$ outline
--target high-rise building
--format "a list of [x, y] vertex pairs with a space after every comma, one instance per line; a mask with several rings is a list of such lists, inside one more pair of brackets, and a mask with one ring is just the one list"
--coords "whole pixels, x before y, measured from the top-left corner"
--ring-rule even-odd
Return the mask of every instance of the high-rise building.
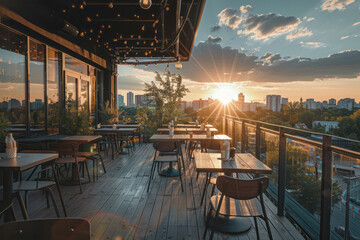
[[135, 95], [135, 105], [138, 106], [142, 106], [143, 105], [142, 101], [143, 102], [144, 95]]
[[118, 107], [124, 107], [125, 105], [124, 100], [124, 96], [120, 94], [118, 94], [118, 100], [117, 98], [118, 103]]
[[337, 107], [340, 108], [344, 108], [349, 110], [353, 110], [355, 103], [355, 99], [347, 98], [343, 98], [345, 99], [340, 99], [338, 102]]
[[288, 98], [282, 98], [281, 101], [282, 106], [283, 105], [287, 105], [288, 103]]
[[132, 92], [128, 92], [127, 95], [127, 107], [134, 107], [134, 94]]
[[243, 93], [239, 93], [238, 96], [238, 103], [240, 104], [244, 104], [245, 100], [245, 97]]
[[333, 108], [336, 107], [336, 99], [332, 98], [330, 100], [329, 98], [329, 103], [328, 104], [329, 108]]
[[277, 112], [281, 111], [281, 95], [267, 95], [266, 98], [266, 108], [271, 110], [275, 112]]

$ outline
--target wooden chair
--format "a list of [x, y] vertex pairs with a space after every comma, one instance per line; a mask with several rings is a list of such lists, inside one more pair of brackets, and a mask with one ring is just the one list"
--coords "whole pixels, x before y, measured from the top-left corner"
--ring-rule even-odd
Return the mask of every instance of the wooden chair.
[[11, 222], [0, 225], [0, 233], [1, 239], [22, 240], [34, 240], [32, 239], [41, 240], [66, 240], [70, 239], [83, 240], [90, 240], [90, 223], [86, 219], [72, 218], [65, 218], [61, 219], [40, 219], [23, 221]]
[[[48, 195], [51, 198], [56, 215], [60, 218], [60, 214], [57, 206], [54, 194], [51, 188], [57, 185], [57, 181], [46, 181], [40, 180], [41, 176], [42, 173], [51, 170], [51, 168], [46, 168], [39, 171], [38, 174], [36, 181], [20, 181], [13, 183], [13, 187], [14, 191], [19, 192], [24, 192], [25, 194], [25, 206], [27, 210], [28, 208], [28, 192], [33, 191], [44, 190], [46, 195], [47, 205], [48, 208], [49, 206], [49, 202]], [[65, 215], [66, 217], [66, 210], [64, 202], [60, 191], [59, 190], [59, 194], [63, 209]], [[53, 175], [55, 175], [57, 171], [53, 170]]]
[[79, 157], [83, 157], [93, 162], [93, 181], [95, 181], [95, 178], [98, 177], [98, 171], [97, 171], [99, 163], [100, 162], [103, 169], [106, 174], [106, 170], [102, 155], [101, 155], [100, 151], [100, 147], [98, 143], [97, 146], [98, 151], [96, 152], [77, 152], [77, 156]]
[[181, 186], [182, 192], [183, 190], [183, 186], [181, 174], [181, 163], [177, 147], [175, 142], [155, 142], [153, 145], [155, 149], [155, 153], [153, 161], [149, 178], [147, 191], [149, 191], [151, 181], [153, 178], [156, 167], [157, 164], [159, 170], [160, 166], [163, 162], [166, 162], [171, 163], [169, 162], [177, 163], [178, 167], [179, 175]]
[[[55, 162], [56, 165], [67, 165], [71, 164], [73, 168], [73, 174], [77, 175], [72, 177], [77, 181], [80, 189], [80, 193], [82, 193], [82, 189], [80, 175], [80, 164], [82, 164], [83, 170], [86, 169], [89, 181], [90, 182], [91, 180], [87, 162], [88, 159], [84, 157], [79, 157], [77, 153], [78, 153], [78, 145], [79, 144], [58, 142], [58, 143], [52, 145], [51, 148], [59, 153], [59, 157]], [[59, 173], [63, 176], [64, 178], [64, 176], [60, 170]]]
[[[266, 190], [269, 184], [269, 179], [265, 177], [249, 180], [242, 180], [226, 176], [219, 176], [217, 179], [216, 186], [222, 194], [216, 195], [211, 197], [209, 211], [207, 216], [205, 232], [204, 231], [203, 239], [205, 239], [212, 212], [214, 210], [216, 211], [214, 221], [215, 222], [219, 215], [243, 217], [254, 217], [257, 239], [259, 239], [259, 234], [257, 221], [257, 217], [262, 218], [265, 222], [267, 228], [269, 239], [273, 240], [263, 198], [263, 194]], [[213, 239], [214, 231], [218, 231], [216, 224], [213, 224], [210, 239]], [[228, 204], [224, 205], [222, 204], [225, 197], [229, 198]]]

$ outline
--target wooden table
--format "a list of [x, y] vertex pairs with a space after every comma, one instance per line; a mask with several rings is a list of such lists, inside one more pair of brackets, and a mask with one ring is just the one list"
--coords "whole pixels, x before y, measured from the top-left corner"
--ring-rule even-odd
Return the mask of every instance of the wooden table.
[[[175, 134], [171, 136], [167, 134], [154, 134], [150, 139], [151, 141], [156, 142], [166, 142], [173, 141], [177, 142], [188, 141], [220, 141], [231, 140], [231, 138], [225, 135], [215, 135], [210, 137], [206, 137], [208, 136], [203, 134], [202, 135], [198, 134], [191, 137], [189, 134]], [[179, 172], [175, 169], [172, 167], [172, 163], [170, 162], [169, 168], [165, 169], [160, 172], [161, 175], [166, 176], [178, 176]], [[181, 154], [182, 159], [183, 158], [182, 151], [179, 143], [178, 145], [177, 143], [178, 149], [178, 150]], [[188, 149], [189, 154], [190, 153], [190, 149]]]
[[[201, 127], [200, 123], [199, 125], [193, 124], [176, 124], [176, 127], [183, 128], [199, 128]], [[207, 127], [211, 128], [214, 128], [214, 126], [210, 124], [205, 125], [206, 129]]]
[[[175, 133], [182, 134], [191, 132], [196, 133], [206, 133], [206, 129], [204, 130], [199, 129], [201, 128], [179, 128], [175, 127]], [[158, 128], [157, 131], [159, 133], [169, 133], [169, 128]], [[215, 128], [210, 128], [210, 131], [213, 132], [217, 132], [219, 131]]]
[[[210, 153], [196, 152], [195, 157], [196, 171], [199, 172], [211, 173], [215, 172], [219, 173], [223, 173], [230, 176], [234, 173], [240, 173], [263, 174], [270, 174], [273, 170], [267, 166], [252, 155], [248, 153], [237, 153], [234, 160], [230, 160], [226, 161], [220, 160], [221, 154], [219, 153]], [[219, 229], [221, 229], [221, 232], [232, 233], [239, 233], [247, 231], [251, 228], [251, 222], [248, 218], [221, 216], [216, 222], [212, 218], [209, 225], [216, 224]], [[224, 204], [229, 204], [229, 198], [224, 198]]]
[[[125, 134], [131, 134], [133, 139], [134, 139], [135, 135], [135, 133], [137, 130], [137, 128], [115, 128], [117, 129], [111, 128], [101, 128], [93, 130], [96, 132], [96, 133], [104, 135], [109, 135], [113, 137], [114, 138], [115, 148], [116, 149], [112, 149], [112, 159], [114, 159], [116, 155], [116, 152], [118, 152], [117, 139], [118, 136], [121, 136]], [[133, 141], [133, 146], [135, 146], [134, 142]]]
[[[55, 173], [53, 162], [58, 158], [58, 154], [52, 154], [30, 153], [18, 153], [16, 158], [6, 158], [6, 153], [0, 153], [0, 170], [3, 174], [3, 199], [7, 201], [12, 201], [13, 191], [13, 173], [16, 171], [23, 171], [42, 164], [52, 162], [52, 166]], [[5, 213], [5, 221], [11, 221], [11, 214]], [[61, 190], [58, 188], [59, 192]], [[56, 181], [57, 183], [57, 178]]]
[[[119, 128], [139, 128], [142, 126], [139, 124], [116, 124], [116, 127]], [[114, 126], [110, 124], [101, 124], [101, 127], [104, 128], [111, 128]]]

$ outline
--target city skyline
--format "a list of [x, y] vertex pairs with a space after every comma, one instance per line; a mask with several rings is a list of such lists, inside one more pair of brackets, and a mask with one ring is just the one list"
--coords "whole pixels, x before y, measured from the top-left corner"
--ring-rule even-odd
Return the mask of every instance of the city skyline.
[[[170, 64], [169, 70], [173, 73], [178, 73], [182, 75], [186, 86], [190, 89], [190, 93], [183, 99], [187, 100], [214, 97], [213, 93], [220, 83], [245, 94], [246, 99], [264, 101], [267, 94], [280, 95], [287, 95], [290, 101], [314, 97], [323, 100], [333, 97], [338, 99], [349, 97], [359, 101], [360, 97], [356, 89], [360, 89], [360, 21], [359, 16], [360, 1], [333, 1], [327, 0], [307, 1], [276, 1], [255, 0], [251, 1], [213, 1], [207, 2], [190, 61], [183, 63], [183, 67], [180, 71], [174, 68], [174, 64]], [[130, 90], [137, 94], [143, 94], [144, 82], [150, 83], [154, 78], [154, 70], [163, 73], [166, 68], [166, 64], [158, 64], [158, 66], [150, 65], [146, 68], [142, 66], [119, 66], [119, 89]], [[237, 98], [235, 93], [233, 99]]]

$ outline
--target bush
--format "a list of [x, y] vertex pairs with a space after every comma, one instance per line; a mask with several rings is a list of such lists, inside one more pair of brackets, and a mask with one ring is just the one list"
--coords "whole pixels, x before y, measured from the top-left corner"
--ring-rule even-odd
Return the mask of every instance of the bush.
[[91, 127], [92, 121], [88, 110], [84, 108], [80, 110], [77, 110], [74, 106], [64, 109], [61, 115], [62, 116], [61, 121], [61, 133], [67, 135], [91, 135], [92, 133]]

